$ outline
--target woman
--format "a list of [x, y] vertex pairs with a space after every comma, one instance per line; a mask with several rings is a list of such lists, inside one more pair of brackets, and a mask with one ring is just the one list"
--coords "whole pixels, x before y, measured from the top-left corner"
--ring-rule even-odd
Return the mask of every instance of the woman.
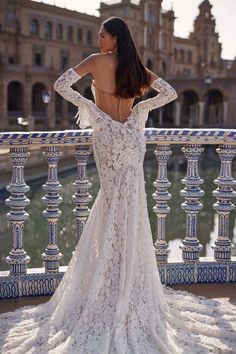
[[[177, 97], [175, 90], [167, 83], [144, 67], [137, 53], [128, 28], [121, 18], [110, 18], [104, 22], [99, 32], [100, 54], [91, 55], [77, 66], [68, 70], [57, 79], [54, 88], [65, 98], [79, 107], [79, 123], [82, 128], [93, 126], [93, 149], [100, 180], [100, 189], [84, 229], [62, 281], [49, 301], [36, 307], [28, 307], [0, 316], [1, 324], [2, 353], [49, 353], [106, 354], [209, 353], [233, 353], [236, 343], [236, 311], [233, 305], [226, 305], [184, 292], [171, 290], [161, 284], [154, 254], [151, 231], [148, 216], [144, 184], [143, 163], [146, 147], [144, 135], [144, 129], [149, 110], [162, 106]], [[86, 99], [71, 88], [72, 84], [88, 73], [92, 74], [94, 79], [92, 88], [95, 96], [96, 104]], [[134, 99], [141, 96], [150, 86], [158, 92], [158, 96], [141, 102], [131, 109]]]

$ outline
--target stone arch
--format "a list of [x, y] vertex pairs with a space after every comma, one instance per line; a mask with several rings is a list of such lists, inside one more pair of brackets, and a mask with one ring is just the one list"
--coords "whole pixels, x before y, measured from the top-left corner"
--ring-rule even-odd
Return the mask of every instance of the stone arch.
[[221, 91], [217, 89], [212, 89], [207, 92], [206, 96], [205, 107], [205, 124], [210, 127], [213, 127], [222, 126], [224, 121], [224, 97]]
[[195, 127], [199, 125], [199, 120], [198, 101], [199, 101], [197, 93], [193, 90], [187, 90], [182, 93], [181, 111], [180, 118], [180, 122], [181, 126], [191, 127]]
[[176, 102], [172, 101], [166, 105], [162, 108], [163, 110], [162, 115], [163, 125], [166, 126], [173, 126], [175, 122], [174, 121], [175, 107], [175, 103]]
[[39, 116], [41, 117], [46, 115], [46, 106], [44, 102], [43, 103], [42, 94], [45, 89], [46, 91], [46, 86], [42, 83], [38, 83], [40, 82], [36, 83], [32, 86], [32, 113], [35, 117]]
[[23, 115], [23, 86], [21, 82], [17, 81], [13, 81], [8, 84], [7, 89], [7, 104], [8, 116], [10, 117], [14, 117], [14, 121], [15, 123], [15, 118], [19, 117]]

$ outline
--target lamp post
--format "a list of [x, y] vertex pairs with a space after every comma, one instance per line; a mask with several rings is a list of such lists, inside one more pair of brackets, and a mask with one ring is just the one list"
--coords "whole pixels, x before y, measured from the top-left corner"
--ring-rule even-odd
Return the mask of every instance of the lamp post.
[[212, 80], [211, 76], [207, 75], [204, 79], [204, 82], [206, 86], [206, 92], [205, 109], [205, 124], [208, 125], [209, 125], [210, 120], [209, 119], [209, 114], [210, 112], [209, 107], [210, 103], [209, 94], [209, 88], [212, 82]]

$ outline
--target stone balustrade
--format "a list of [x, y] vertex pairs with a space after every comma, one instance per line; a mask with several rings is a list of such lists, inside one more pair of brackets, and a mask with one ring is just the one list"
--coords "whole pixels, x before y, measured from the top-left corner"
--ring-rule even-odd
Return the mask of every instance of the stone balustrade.
[[[157, 160], [157, 177], [153, 184], [156, 189], [152, 195], [156, 203], [153, 209], [157, 218], [157, 236], [154, 246], [157, 263], [162, 282], [166, 284], [184, 284], [214, 282], [228, 283], [236, 281], [236, 257], [232, 257], [231, 252], [233, 246], [229, 237], [229, 216], [234, 206], [232, 199], [236, 194], [232, 187], [236, 182], [232, 176], [232, 162], [236, 153], [236, 130], [208, 129], [167, 129], [145, 128], [146, 143], [156, 145], [154, 152]], [[8, 272], [0, 272], [0, 298], [6, 298], [35, 295], [52, 294], [63, 276], [66, 267], [60, 267], [60, 261], [63, 256], [60, 251], [57, 244], [57, 223], [61, 213], [58, 206], [63, 202], [59, 193], [62, 187], [57, 176], [57, 164], [62, 155], [61, 146], [73, 146], [77, 167], [77, 178], [74, 184], [76, 192], [72, 197], [75, 207], [73, 211], [77, 225], [77, 234], [79, 240], [90, 211], [88, 205], [93, 197], [88, 193], [91, 186], [86, 174], [87, 168], [87, 162], [92, 152], [92, 129], [75, 130], [48, 132], [18, 132], [0, 133], [0, 149], [10, 149], [9, 158], [12, 168], [12, 178], [6, 188], [10, 195], [6, 200], [9, 210], [7, 216], [12, 229], [12, 248], [5, 260], [10, 267]], [[44, 269], [39, 268], [35, 269], [30, 268], [30, 258], [24, 247], [24, 225], [29, 216], [26, 210], [30, 202], [25, 194], [30, 190], [24, 180], [24, 168], [26, 160], [30, 158], [28, 150], [32, 146], [42, 147], [42, 153], [48, 165], [48, 179], [42, 187], [47, 194], [41, 200], [47, 206], [42, 215], [47, 219], [48, 227], [48, 237], [44, 236], [46, 247], [42, 255], [44, 262]], [[221, 164], [218, 178], [214, 182], [217, 186], [213, 194], [217, 201], [212, 207], [217, 211], [219, 228], [218, 237], [214, 245], [214, 256], [211, 260], [200, 256], [202, 246], [199, 241], [197, 231], [198, 213], [204, 207], [199, 199], [205, 194], [200, 187], [203, 182], [198, 171], [198, 161], [205, 145], [215, 145]], [[180, 245], [182, 252], [182, 259], [174, 261], [168, 260], [169, 249], [166, 239], [166, 218], [170, 211], [168, 204], [171, 196], [168, 190], [171, 184], [168, 180], [168, 160], [171, 154], [171, 148], [173, 144], [182, 146], [182, 151], [187, 161], [186, 177], [181, 180], [184, 186], [180, 193], [184, 200], [181, 207], [186, 212], [186, 234]]]

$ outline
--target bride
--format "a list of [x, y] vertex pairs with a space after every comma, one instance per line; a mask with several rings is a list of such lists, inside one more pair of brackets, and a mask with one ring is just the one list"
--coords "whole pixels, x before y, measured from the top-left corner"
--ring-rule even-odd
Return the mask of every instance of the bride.
[[[9, 354], [20, 353], [113, 354], [170, 354], [236, 353], [236, 308], [231, 304], [214, 301], [186, 292], [176, 291], [161, 284], [153, 248], [151, 230], [148, 217], [143, 168], [143, 164], [146, 148], [144, 130], [149, 111], [164, 105], [177, 98], [175, 90], [166, 82], [144, 67], [133, 42], [128, 26], [121, 18], [112, 17], [102, 23], [98, 41], [101, 53], [91, 55], [74, 68], [70, 68], [58, 78], [54, 87], [63, 97], [77, 106], [79, 115], [78, 122], [81, 128], [93, 127], [93, 150], [100, 181], [100, 188], [81, 236], [61, 282], [48, 302], [34, 307], [30, 306], [0, 315], [0, 352]], [[71, 88], [72, 84], [88, 73], [92, 73], [93, 79], [92, 89], [95, 99], [95, 104], [87, 99]], [[159, 92], [157, 96], [140, 102], [132, 108], [134, 99], [143, 95], [150, 87]]]

